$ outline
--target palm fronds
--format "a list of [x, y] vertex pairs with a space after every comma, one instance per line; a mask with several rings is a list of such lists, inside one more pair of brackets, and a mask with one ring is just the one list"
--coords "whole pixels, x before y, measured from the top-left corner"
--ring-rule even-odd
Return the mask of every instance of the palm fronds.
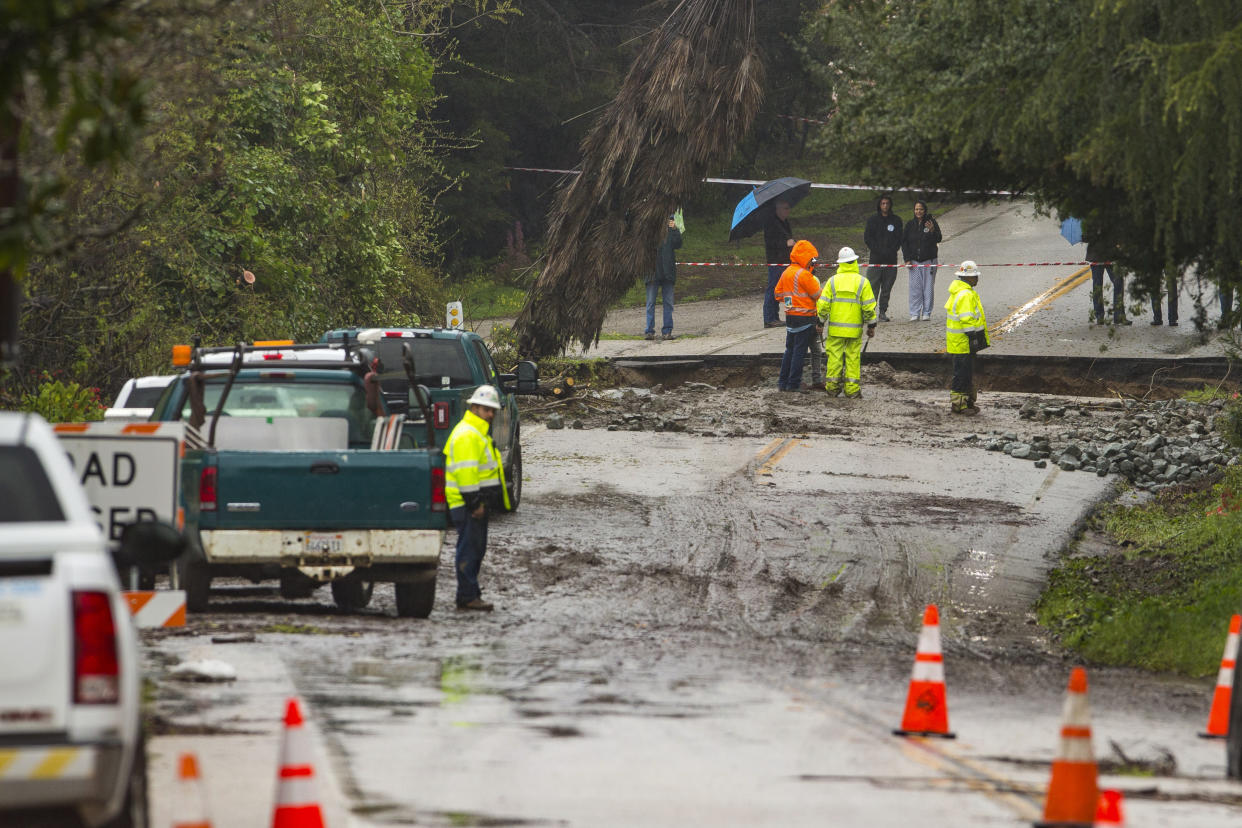
[[754, 0], [683, 0], [655, 33], [630, 70], [615, 100], [606, 108], [582, 144], [581, 172], [562, 188], [549, 225], [546, 262], [515, 324], [521, 352], [529, 357], [560, 353], [575, 339], [586, 348], [597, 342], [608, 306], [654, 266], [657, 249], [664, 236], [667, 218], [697, 187], [704, 176], [728, 160], [738, 142], [746, 133], [760, 105], [762, 73], [754, 20]]

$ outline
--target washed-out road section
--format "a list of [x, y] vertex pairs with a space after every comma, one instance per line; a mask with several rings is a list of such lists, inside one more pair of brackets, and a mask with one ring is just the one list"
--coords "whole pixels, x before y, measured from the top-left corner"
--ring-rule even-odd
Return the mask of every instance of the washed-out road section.
[[[307, 602], [282, 602], [273, 592], [226, 584], [213, 597], [213, 611], [191, 619], [190, 636], [153, 636], [148, 642], [158, 688], [155, 709], [169, 736], [155, 738], [153, 776], [169, 775], [174, 751], [189, 744], [202, 753], [219, 825], [258, 826], [269, 820], [282, 695], [300, 693], [316, 728], [324, 800], [342, 825], [907, 825], [915, 813], [925, 826], [1016, 825], [1037, 817], [1059, 733], [1061, 700], [1069, 665], [1031, 622], [1030, 608], [1054, 555], [1095, 501], [1108, 495], [1112, 479], [1045, 468], [979, 448], [979, 434], [1020, 429], [1018, 395], [995, 395], [977, 420], [945, 418], [940, 392], [869, 385], [866, 399], [850, 403], [760, 389], [698, 390], [703, 409], [761, 416], [766, 431], [728, 436], [602, 429], [525, 429], [525, 501], [517, 513], [495, 521], [482, 583], [498, 611], [483, 616], [452, 609], [451, 548], [446, 547], [436, 610], [427, 622], [394, 618], [391, 593], [379, 593], [367, 614], [341, 616], [324, 593]], [[1105, 777], [1105, 784], [1126, 790], [1133, 824], [1214, 826], [1237, 822], [1240, 792], [1223, 780], [1224, 748], [1197, 738], [1211, 690], [1208, 682], [1161, 679], [1132, 671], [1091, 670], [1097, 751], [1174, 767], [1157, 778]], [[953, 741], [901, 739], [889, 732], [899, 724], [924, 604], [941, 607]], [[159, 680], [164, 665], [204, 655], [238, 663], [240, 679], [224, 688]], [[157, 784], [156, 816], [168, 815], [170, 786]], [[249, 633], [254, 642], [212, 644], [211, 638]], [[807, 417], [833, 425], [802, 432]]]

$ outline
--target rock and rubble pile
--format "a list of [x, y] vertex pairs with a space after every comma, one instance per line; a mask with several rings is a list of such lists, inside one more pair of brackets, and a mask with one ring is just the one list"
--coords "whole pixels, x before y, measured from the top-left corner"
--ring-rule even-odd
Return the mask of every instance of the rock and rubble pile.
[[1018, 412], [1021, 419], [1063, 427], [1057, 432], [1019, 436], [1015, 431], [968, 437], [967, 441], [980, 442], [989, 451], [1001, 451], [1017, 459], [1032, 460], [1038, 468], [1053, 463], [1063, 470], [1122, 475], [1137, 488], [1159, 491], [1179, 484], [1192, 483], [1238, 462], [1238, 452], [1219, 431], [1216, 424], [1225, 402], [1198, 403], [1180, 399], [1149, 403], [1128, 401], [1114, 410], [1106, 423], [1094, 424], [1091, 408], [1027, 401]]

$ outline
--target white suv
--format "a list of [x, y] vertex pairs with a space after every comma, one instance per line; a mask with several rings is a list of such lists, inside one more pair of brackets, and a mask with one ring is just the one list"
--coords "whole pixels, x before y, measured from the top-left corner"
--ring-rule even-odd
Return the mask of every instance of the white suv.
[[49, 818], [107, 828], [147, 828], [146, 760], [140, 717], [140, 669], [137, 637], [119, 586], [117, 572], [86, 497], [53, 431], [39, 415], [0, 411], [0, 826], [44, 825]]
[[104, 412], [104, 419], [137, 420], [145, 420], [149, 419], [156, 404], [166, 388], [176, 377], [168, 375], [132, 378], [126, 381], [113, 404]]

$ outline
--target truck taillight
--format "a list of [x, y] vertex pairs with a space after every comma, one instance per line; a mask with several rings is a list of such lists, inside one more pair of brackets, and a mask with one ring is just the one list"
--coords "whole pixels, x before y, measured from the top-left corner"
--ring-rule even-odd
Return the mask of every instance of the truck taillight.
[[450, 417], [450, 407], [448, 402], [437, 402], [432, 405], [433, 413], [433, 423], [435, 428], [442, 429], [448, 428]]
[[74, 703], [79, 704], [115, 704], [119, 699], [119, 661], [115, 625], [109, 594], [99, 591], [74, 591], [72, 595], [74, 632]]
[[431, 511], [436, 512], [443, 512], [447, 511], [447, 504], [445, 490], [445, 469], [435, 466], [432, 470]]
[[200, 512], [215, 512], [217, 508], [217, 466], [208, 466], [201, 469], [199, 484], [199, 490]]

